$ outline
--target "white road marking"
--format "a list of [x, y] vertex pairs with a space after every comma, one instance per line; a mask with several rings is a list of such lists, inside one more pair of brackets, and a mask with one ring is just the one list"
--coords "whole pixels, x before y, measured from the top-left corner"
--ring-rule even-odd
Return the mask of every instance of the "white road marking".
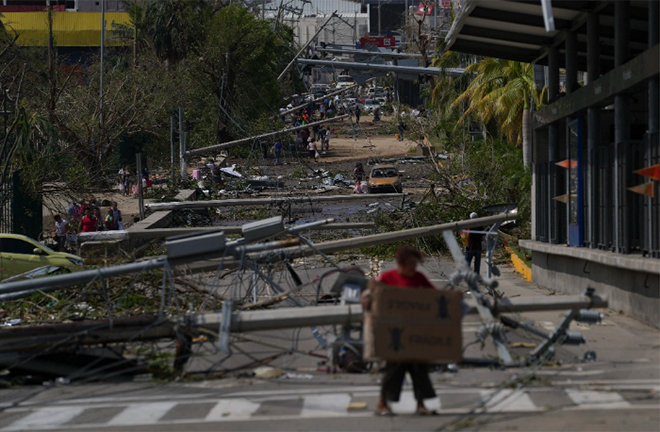
[[155, 423], [178, 403], [174, 402], [159, 402], [157, 403], [130, 404], [126, 409], [119, 413], [108, 422], [108, 425], [132, 425], [151, 424]]
[[229, 399], [218, 402], [206, 416], [205, 420], [209, 422], [216, 421], [227, 421], [250, 418], [251, 415], [258, 410], [260, 403], [256, 403], [244, 398], [239, 398], [235, 399]]
[[[486, 411], [490, 413], [507, 412], [521, 412], [538, 411], [540, 410], [531, 399], [526, 391], [522, 390], [516, 390], [506, 389], [498, 392], [486, 405]], [[494, 392], [490, 391], [481, 392], [484, 398], [488, 397]]]
[[622, 408], [630, 408], [631, 404], [623, 399], [623, 398], [620, 394], [613, 392], [606, 392], [587, 390], [566, 389], [565, 392], [578, 406], [585, 408], [603, 409]]
[[338, 416], [345, 416], [347, 413], [347, 407], [352, 398], [347, 392], [343, 394], [321, 395], [315, 395], [305, 396], [303, 399], [303, 405], [300, 416], [304, 418], [333, 417]]
[[[414, 397], [414, 392], [410, 391], [404, 391], [401, 393], [400, 402], [391, 402], [391, 407], [394, 412], [398, 414], [408, 414], [416, 412], [417, 402]], [[436, 397], [437, 398], [429, 399], [425, 400], [425, 405], [427, 409], [432, 410], [440, 411], [441, 407], [441, 403], [440, 399]]]
[[[347, 412], [347, 406], [355, 397], [378, 396], [377, 392], [371, 391], [375, 386], [356, 387], [363, 391], [344, 393], [323, 393], [328, 390], [320, 387], [315, 394], [302, 396], [303, 406], [300, 414], [259, 416], [254, 415], [262, 403], [269, 400], [295, 399], [300, 398], [287, 391], [268, 397], [248, 398], [201, 398], [195, 401], [187, 399], [175, 402], [133, 403], [101, 404], [105, 407], [125, 408], [109, 422], [88, 424], [66, 424], [87, 409], [98, 408], [100, 404], [96, 404], [94, 399], [89, 400], [90, 404], [83, 404], [75, 406], [58, 406], [9, 408], [6, 412], [28, 412], [27, 416], [8, 425], [1, 425], [0, 431], [65, 429], [80, 430], [95, 430], [110, 427], [127, 427], [141, 425], [195, 424], [238, 421], [293, 421], [303, 418], [361, 417], [372, 416], [373, 405], [363, 412]], [[567, 411], [582, 410], [596, 411], [610, 409], [658, 410], [658, 404], [632, 405], [616, 392], [578, 390], [570, 388], [565, 390], [551, 389], [530, 389], [529, 392], [541, 393], [564, 391], [577, 405], [560, 408]], [[503, 412], [530, 412], [543, 410], [535, 406], [527, 391], [506, 389], [498, 393], [487, 405], [486, 413], [491, 414]], [[215, 402], [214, 408], [204, 417], [191, 419], [181, 418], [160, 419], [176, 405], [186, 405]], [[392, 405], [395, 412], [406, 413], [413, 413], [416, 406], [413, 391], [407, 390], [402, 393], [401, 402]], [[426, 406], [431, 409], [439, 410], [440, 414], [461, 414], [469, 412], [474, 408], [474, 404], [468, 404], [464, 407], [447, 409], [441, 409], [440, 399], [426, 400]], [[487, 397], [493, 394], [494, 390], [485, 390], [481, 388], [442, 388], [437, 393], [441, 395], [461, 394], [472, 393]], [[172, 395], [172, 399], [176, 401], [177, 395]], [[639, 380], [621, 380], [635, 382]]]
[[51, 429], [56, 428], [69, 421], [83, 412], [86, 407], [46, 407], [37, 410], [25, 417], [14, 422], [10, 425], [1, 429], [2, 431], [21, 430], [46, 429]]

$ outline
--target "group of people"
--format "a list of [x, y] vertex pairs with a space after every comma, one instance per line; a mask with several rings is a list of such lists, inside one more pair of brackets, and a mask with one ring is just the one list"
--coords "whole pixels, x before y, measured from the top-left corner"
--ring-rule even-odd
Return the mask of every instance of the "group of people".
[[116, 230], [123, 229], [122, 216], [121, 210], [118, 209], [117, 202], [113, 202], [110, 208], [109, 208], [104, 216], [102, 215], [100, 206], [96, 205], [90, 205], [84, 208], [82, 217], [80, 220], [78, 228], [78, 232], [92, 232], [108, 230]]
[[[136, 173], [132, 171], [128, 165], [118, 170], [119, 184], [119, 190], [123, 195], [128, 196], [133, 193], [134, 187], [137, 183]], [[144, 187], [149, 187], [151, 182], [150, 182], [148, 169], [145, 167], [143, 169], [140, 177]]]
[[118, 230], [123, 229], [122, 216], [121, 210], [119, 210], [117, 202], [113, 202], [103, 217], [101, 209], [94, 197], [84, 201], [80, 204], [73, 201], [68, 210], [68, 214], [69, 220], [64, 219], [58, 214], [54, 215], [55, 224], [54, 237], [59, 251], [64, 251], [66, 245], [67, 237], [72, 230], [70, 222], [77, 226], [77, 233], [86, 232], [94, 232], [108, 230]]

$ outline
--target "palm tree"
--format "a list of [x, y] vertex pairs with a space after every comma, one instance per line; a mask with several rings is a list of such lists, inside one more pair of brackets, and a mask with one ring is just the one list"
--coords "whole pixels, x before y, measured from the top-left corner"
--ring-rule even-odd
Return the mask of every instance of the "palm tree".
[[475, 76], [467, 88], [452, 104], [452, 108], [458, 108], [463, 102], [467, 103], [467, 108], [461, 116], [459, 123], [463, 123], [469, 116], [477, 117], [484, 125], [494, 119], [502, 133], [510, 141], [516, 143], [519, 147], [522, 143], [525, 165], [530, 162], [531, 137], [532, 105], [537, 108], [543, 106], [547, 92], [545, 88], [539, 91], [534, 80], [532, 64], [493, 58], [488, 58], [468, 66], [464, 72], [469, 76]]

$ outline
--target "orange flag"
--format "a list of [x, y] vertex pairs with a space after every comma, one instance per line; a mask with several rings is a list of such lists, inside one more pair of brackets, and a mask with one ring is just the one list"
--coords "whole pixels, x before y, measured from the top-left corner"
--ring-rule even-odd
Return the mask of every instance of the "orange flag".
[[656, 180], [660, 180], [660, 164], [655, 165], [651, 166], [635, 171], [634, 172], [634, 173]]
[[555, 165], [565, 168], [576, 168], [577, 166], [577, 161], [568, 159], [565, 160], [560, 162], [555, 163], [557, 164]]
[[654, 193], [655, 191], [653, 182], [648, 182], [650, 183], [647, 183], [632, 187], [628, 188], [630, 191], [647, 196], [654, 197]]
[[564, 194], [566, 195], [562, 195], [552, 198], [555, 200], [556, 200], [560, 202], [566, 203], [568, 204], [570, 200], [570, 195], [568, 194]]

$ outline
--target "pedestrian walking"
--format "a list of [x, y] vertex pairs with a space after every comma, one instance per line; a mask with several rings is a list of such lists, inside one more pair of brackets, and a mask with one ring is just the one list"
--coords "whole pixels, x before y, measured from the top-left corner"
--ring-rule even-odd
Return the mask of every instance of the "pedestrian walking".
[[280, 164], [280, 160], [282, 147], [282, 143], [279, 141], [278, 140], [275, 144], [274, 148], [275, 150], [276, 165], [278, 165]]
[[91, 208], [87, 207], [84, 212], [84, 215], [80, 221], [79, 228], [78, 232], [95, 232], [97, 229], [97, 223], [95, 217], [93, 216]]
[[398, 123], [397, 128], [399, 136], [399, 141], [403, 141], [404, 131], [406, 127], [405, 122], [404, 124], [403, 120], [400, 120]]
[[69, 230], [69, 223], [58, 214], [54, 215], [55, 225], [55, 238], [57, 245], [58, 251], [62, 252], [65, 251], [65, 246], [66, 242], [67, 234]]
[[118, 205], [116, 201], [113, 201], [112, 206], [111, 208], [113, 213], [113, 217], [116, 222], [116, 224], [117, 228], [115, 229], [123, 230], [122, 213], [118, 208]]
[[[416, 415], [434, 415], [438, 413], [425, 407], [424, 400], [436, 397], [434, 389], [429, 376], [427, 364], [411, 362], [407, 363], [387, 362], [384, 371], [379, 399], [374, 414], [381, 416], [390, 416], [394, 415], [387, 402], [399, 402], [402, 387], [406, 372], [410, 374], [412, 380], [415, 398], [417, 402]], [[422, 273], [417, 271], [417, 266], [423, 259], [422, 253], [416, 249], [405, 245], [399, 247], [396, 252], [396, 258], [397, 268], [380, 275], [377, 280], [390, 286], [400, 287], [404, 289], [436, 289]], [[371, 304], [371, 293], [367, 290], [362, 294], [361, 301], [364, 310], [370, 310]]]
[[361, 162], [357, 162], [353, 172], [353, 176], [354, 178], [355, 184], [357, 184], [361, 183], [365, 176], [365, 173]]
[[104, 224], [104, 220], [101, 214], [100, 208], [96, 207], [93, 207], [93, 211], [92, 209], [94, 219], [96, 224], [96, 230], [94, 231], [103, 231], [105, 226]]
[[109, 208], [105, 217], [104, 221], [105, 229], [108, 230], [117, 230], [118, 228], [116, 219], [114, 218], [114, 214], [112, 208]]
[[361, 111], [360, 108], [356, 106], [355, 108], [355, 112], [356, 124], [358, 124], [359, 126], [360, 120]]
[[316, 162], [318, 159], [319, 155], [316, 143], [316, 141], [311, 140], [308, 145], [309, 157], [310, 161], [313, 158]]
[[[465, 257], [468, 267], [470, 267], [472, 259], [474, 259], [474, 271], [479, 274], [480, 270], [480, 265], [482, 249], [482, 244], [484, 235], [482, 234], [470, 232], [468, 238], [468, 244], [466, 247]], [[474, 219], [478, 218], [478, 214], [475, 212], [470, 213], [470, 219]], [[480, 231], [484, 228], [478, 227], [474, 231]]]
[[326, 130], [325, 137], [325, 145], [326, 151], [329, 151], [329, 146], [331, 134], [331, 130], [329, 128]]

